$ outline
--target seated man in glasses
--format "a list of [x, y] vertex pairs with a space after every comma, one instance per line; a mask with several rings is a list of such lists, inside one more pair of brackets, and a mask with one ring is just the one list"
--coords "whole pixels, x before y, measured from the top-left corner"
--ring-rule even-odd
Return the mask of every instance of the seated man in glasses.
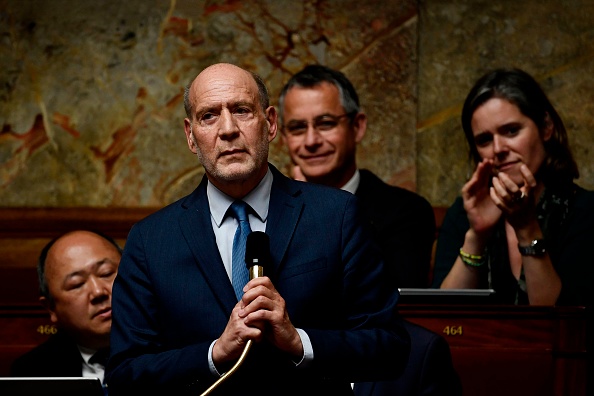
[[294, 164], [293, 177], [300, 180], [322, 184], [346, 190], [357, 196], [370, 225], [376, 241], [383, 252], [388, 278], [396, 288], [425, 288], [429, 286], [430, 263], [435, 233], [435, 221], [432, 207], [426, 199], [408, 190], [387, 184], [368, 170], [358, 169], [356, 163], [356, 145], [362, 141], [366, 131], [367, 117], [360, 109], [358, 96], [353, 86], [343, 73], [320, 65], [309, 65], [292, 77], [284, 87], [279, 98], [279, 112], [282, 129], [282, 137]]
[[[353, 86], [343, 73], [320, 65], [309, 65], [293, 76], [284, 87], [279, 98], [279, 111], [282, 129], [282, 136], [294, 164], [293, 178], [340, 188], [356, 195], [384, 257], [385, 262], [386, 278], [394, 287], [428, 288], [431, 255], [435, 234], [435, 222], [432, 208], [426, 199], [410, 191], [386, 184], [370, 171], [356, 168], [356, 146], [365, 137], [367, 118], [360, 108], [358, 96]], [[461, 395], [459, 378], [453, 366], [449, 346], [443, 337], [413, 323], [402, 321], [411, 339], [410, 357], [404, 373], [397, 380], [354, 384], [355, 396], [378, 396], [395, 394], [411, 396], [424, 395]]]

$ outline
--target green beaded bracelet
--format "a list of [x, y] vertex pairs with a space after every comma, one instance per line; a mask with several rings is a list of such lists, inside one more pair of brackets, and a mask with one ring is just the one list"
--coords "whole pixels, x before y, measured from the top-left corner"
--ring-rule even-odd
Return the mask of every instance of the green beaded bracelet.
[[467, 253], [460, 249], [459, 254], [460, 257], [463, 263], [470, 266], [474, 267], [478, 267], [482, 266], [486, 263], [486, 259], [485, 256], [481, 255], [475, 255]]

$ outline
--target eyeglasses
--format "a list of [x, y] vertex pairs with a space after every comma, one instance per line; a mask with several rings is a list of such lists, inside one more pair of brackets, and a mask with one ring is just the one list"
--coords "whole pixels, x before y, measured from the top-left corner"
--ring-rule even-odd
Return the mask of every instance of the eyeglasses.
[[[337, 116], [326, 114], [328, 115], [322, 115], [315, 117], [311, 123], [314, 130], [321, 134], [326, 134], [335, 130], [342, 118], [351, 116], [352, 113], [347, 113]], [[284, 128], [286, 133], [291, 136], [298, 137], [303, 135], [307, 132], [310, 122], [306, 121], [290, 121]]]

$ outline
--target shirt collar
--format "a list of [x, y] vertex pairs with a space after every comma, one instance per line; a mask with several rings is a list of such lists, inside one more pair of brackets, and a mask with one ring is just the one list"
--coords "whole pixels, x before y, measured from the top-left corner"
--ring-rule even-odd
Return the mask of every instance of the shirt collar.
[[[260, 182], [249, 194], [241, 199], [247, 203], [262, 222], [266, 222], [268, 213], [270, 196], [273, 178], [272, 172], [268, 169], [264, 177]], [[220, 190], [208, 180], [207, 189], [207, 194], [211, 215], [217, 226], [220, 227], [230, 206], [236, 200]]]
[[360, 183], [360, 173], [358, 169], [356, 169], [355, 173], [347, 183], [340, 188], [353, 194], [355, 194], [356, 191]]
[[93, 355], [97, 352], [96, 350], [78, 345], [77, 344], [80, 353], [85, 363], [90, 364], [89, 361]]

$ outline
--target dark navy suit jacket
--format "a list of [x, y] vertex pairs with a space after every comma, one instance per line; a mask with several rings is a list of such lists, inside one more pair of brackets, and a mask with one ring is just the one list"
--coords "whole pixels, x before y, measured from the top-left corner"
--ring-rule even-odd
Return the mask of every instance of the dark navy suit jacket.
[[77, 346], [72, 338], [62, 332], [56, 334], [51, 336], [48, 340], [16, 359], [12, 364], [10, 375], [16, 377], [82, 377], [82, 369], [83, 359]]
[[370, 223], [374, 239], [382, 251], [385, 262], [386, 275], [395, 287], [403, 288], [425, 288], [430, 286], [430, 272], [432, 252], [436, 234], [436, 225], [432, 206], [425, 198], [411, 191], [395, 186], [389, 185], [368, 170], [360, 169], [360, 183], [355, 193], [359, 200], [363, 215]]
[[[384, 282], [382, 259], [360, 217], [356, 196], [339, 190], [291, 180], [271, 166], [273, 180], [266, 231], [270, 238], [272, 266], [265, 271], [285, 300], [292, 324], [308, 333], [315, 356], [310, 367], [296, 367], [291, 360], [266, 342], [255, 344], [241, 368], [212, 394], [302, 395], [312, 391], [335, 395], [352, 395], [350, 382], [384, 379], [398, 375], [406, 361], [408, 353], [408, 336], [396, 319], [397, 290]], [[209, 346], [222, 332], [237, 301], [220, 256], [212, 228], [206, 191], [207, 181], [204, 177], [202, 182], [192, 194], [146, 218], [133, 227], [128, 237], [113, 290], [113, 318], [110, 359], [106, 375], [111, 394], [147, 390], [172, 394], [204, 389], [216, 380], [210, 372], [207, 358]]]
[[458, 375], [453, 365], [449, 345], [444, 337], [416, 324], [406, 321], [402, 321], [410, 337], [411, 347], [409, 361], [404, 372], [398, 379], [387, 381], [356, 383], [354, 388], [355, 396], [462, 396], [462, 386]]

